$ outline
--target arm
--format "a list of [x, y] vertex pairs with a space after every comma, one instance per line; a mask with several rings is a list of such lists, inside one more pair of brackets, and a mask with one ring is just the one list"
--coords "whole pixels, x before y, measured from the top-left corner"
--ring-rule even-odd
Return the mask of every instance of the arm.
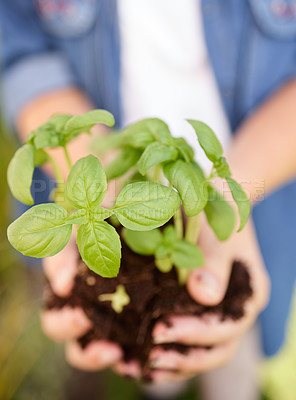
[[248, 183], [243, 184], [244, 188], [249, 192], [251, 201], [256, 201], [256, 181], [264, 183], [264, 191], [267, 194], [284, 184], [295, 176], [296, 170], [296, 159], [295, 155], [296, 147], [296, 115], [295, 111], [296, 97], [296, 81], [291, 81], [286, 84], [261, 106], [242, 124], [237, 133], [229, 150], [228, 159], [235, 179]]

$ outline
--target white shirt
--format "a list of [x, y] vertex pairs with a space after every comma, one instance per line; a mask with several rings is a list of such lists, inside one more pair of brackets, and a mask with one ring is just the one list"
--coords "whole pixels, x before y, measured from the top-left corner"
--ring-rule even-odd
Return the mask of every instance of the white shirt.
[[123, 108], [123, 120], [124, 126], [143, 118], [156, 117], [163, 119], [169, 126], [174, 136], [183, 136], [192, 146], [196, 152], [196, 158], [208, 172], [210, 164], [199, 147], [196, 136], [193, 130], [184, 119], [196, 119], [205, 122], [214, 130], [225, 149], [230, 138], [230, 128], [224, 112], [217, 86], [208, 57], [203, 31], [200, 1], [194, 0], [118, 0], [119, 19], [121, 36], [121, 92]]

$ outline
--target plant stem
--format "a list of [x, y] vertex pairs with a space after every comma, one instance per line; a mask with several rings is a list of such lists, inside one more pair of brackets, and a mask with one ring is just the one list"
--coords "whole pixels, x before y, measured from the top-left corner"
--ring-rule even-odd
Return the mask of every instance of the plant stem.
[[181, 208], [179, 207], [174, 216], [174, 224], [177, 236], [177, 239], [182, 239], [183, 237], [183, 220]]
[[51, 165], [53, 169], [55, 176], [57, 184], [60, 185], [62, 183], [64, 183], [64, 180], [61, 172], [58, 166], [53, 158], [48, 154], [48, 158]]
[[200, 218], [199, 213], [198, 215], [191, 217], [188, 218], [186, 226], [185, 235], [185, 239], [190, 242], [194, 244], [198, 243], [197, 242], [200, 230]]
[[176, 270], [178, 278], [179, 285], [185, 285], [188, 279], [188, 278], [190, 271], [188, 269], [182, 268], [176, 268]]
[[72, 166], [72, 164], [69, 153], [68, 152], [67, 146], [66, 145], [62, 148], [64, 149], [64, 153], [67, 163], [69, 170], [71, 170]]
[[161, 168], [160, 164], [159, 164], [155, 166], [154, 169], [153, 174], [152, 181], [158, 183], [159, 181], [160, 174], [161, 170]]

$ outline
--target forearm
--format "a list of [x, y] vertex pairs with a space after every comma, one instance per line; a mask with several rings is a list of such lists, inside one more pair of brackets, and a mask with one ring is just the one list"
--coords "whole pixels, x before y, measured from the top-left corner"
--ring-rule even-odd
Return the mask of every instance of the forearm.
[[258, 195], [261, 187], [265, 195], [292, 179], [296, 173], [296, 114], [295, 110], [296, 98], [296, 82], [292, 81], [287, 84], [277, 92], [252, 115], [243, 124], [239, 129], [228, 152], [228, 158], [234, 178], [243, 183], [243, 186], [248, 193], [252, 202], [258, 201]]
[[[23, 142], [27, 139], [27, 135], [54, 114], [59, 113], [66, 113], [76, 115], [87, 112], [94, 108], [91, 103], [81, 91], [73, 87], [54, 91], [55, 92], [47, 93], [31, 102], [24, 107], [17, 118], [16, 124], [18, 132]], [[73, 163], [85, 155], [89, 154], [89, 147], [93, 137], [86, 134], [82, 134], [68, 145], [69, 154]], [[59, 166], [62, 172], [64, 177], [67, 176], [68, 169], [62, 149], [47, 149]], [[100, 126], [95, 131], [96, 137], [106, 130], [104, 127]], [[48, 172], [52, 172], [49, 165], [46, 165], [45, 168]]]

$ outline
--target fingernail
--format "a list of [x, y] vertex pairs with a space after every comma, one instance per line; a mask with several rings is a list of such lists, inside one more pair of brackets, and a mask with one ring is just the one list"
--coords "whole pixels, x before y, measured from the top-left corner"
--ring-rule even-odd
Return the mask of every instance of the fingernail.
[[218, 281], [216, 277], [209, 273], [204, 271], [199, 271], [201, 272], [197, 272], [196, 278], [197, 282], [197, 287], [198, 291], [203, 292], [212, 300], [217, 301], [215, 300], [220, 300], [221, 294], [221, 285], [219, 281]]

